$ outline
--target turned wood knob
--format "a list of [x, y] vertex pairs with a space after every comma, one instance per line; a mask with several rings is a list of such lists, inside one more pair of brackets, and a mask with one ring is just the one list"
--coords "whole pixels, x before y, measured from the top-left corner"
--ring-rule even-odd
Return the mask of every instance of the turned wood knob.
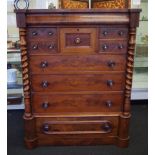
[[46, 68], [48, 66], [48, 62], [46, 61], [42, 61], [44, 62], [40, 62], [42, 63], [40, 64], [42, 68]]
[[36, 32], [32, 32], [32, 35], [35, 36], [39, 33]]
[[122, 44], [118, 46], [119, 49], [123, 49], [124, 47]]
[[118, 33], [120, 36], [124, 35], [124, 32], [123, 31], [119, 31]]
[[55, 48], [54, 44], [52, 44], [48, 46], [48, 50], [49, 48], [50, 50]]
[[47, 109], [49, 107], [49, 103], [48, 102], [44, 102], [43, 104], [42, 102], [42, 108]]
[[103, 31], [102, 35], [103, 34], [105, 36], [109, 33], [107, 31]]
[[51, 36], [53, 35], [53, 32], [48, 32], [48, 35]]
[[110, 60], [111, 61], [107, 61], [109, 62], [107, 63], [109, 67], [113, 68], [116, 64], [114, 61]]
[[104, 51], [108, 49], [108, 47], [105, 43], [103, 46], [102, 44], [102, 48]]
[[42, 87], [45, 88], [47, 88], [49, 84], [48, 81], [43, 81], [42, 83]]
[[112, 87], [114, 83], [113, 80], [107, 80], [107, 85], [110, 87]]
[[110, 122], [105, 122], [102, 127], [103, 131], [108, 132], [110, 132], [112, 130], [112, 126]]
[[74, 40], [76, 44], [80, 44], [81, 43], [81, 39], [78, 37]]
[[112, 108], [112, 101], [111, 100], [107, 100], [106, 102], [106, 106], [110, 108], [111, 106]]
[[33, 49], [35, 50], [38, 49], [38, 45], [33, 45]]
[[48, 132], [50, 128], [51, 127], [47, 124], [44, 124], [43, 127], [43, 131]]

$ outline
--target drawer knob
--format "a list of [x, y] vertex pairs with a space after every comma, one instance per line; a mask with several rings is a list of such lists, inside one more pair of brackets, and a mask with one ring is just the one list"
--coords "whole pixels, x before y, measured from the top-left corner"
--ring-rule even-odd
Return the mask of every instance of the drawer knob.
[[113, 80], [107, 80], [107, 85], [110, 87], [112, 87], [114, 83]]
[[47, 109], [49, 107], [49, 103], [48, 102], [44, 102], [43, 104], [42, 102], [42, 108]]
[[43, 127], [43, 131], [48, 132], [50, 128], [51, 127], [47, 124], [44, 124]]
[[32, 32], [32, 35], [35, 36], [39, 33], [36, 32]]
[[80, 44], [81, 43], [81, 39], [78, 37], [74, 40], [76, 44]]
[[108, 49], [108, 47], [105, 43], [103, 46], [102, 44], [102, 48], [104, 51]]
[[48, 32], [48, 35], [51, 36], [55, 33], [52, 32]]
[[114, 61], [110, 60], [111, 61], [107, 61], [109, 62], [107, 63], [109, 67], [113, 68], [116, 64]]
[[42, 61], [44, 62], [40, 62], [42, 63], [40, 64], [42, 68], [46, 68], [48, 66], [48, 62], [46, 61]]
[[45, 88], [47, 88], [49, 84], [48, 81], [43, 81], [42, 83], [42, 87]]
[[103, 33], [104, 36], [108, 35], [108, 33], [109, 32], [105, 31]]
[[111, 106], [112, 108], [112, 101], [111, 100], [107, 100], [106, 102], [106, 106], [110, 108]]
[[38, 49], [38, 45], [33, 45], [33, 49], [35, 50]]
[[119, 36], [123, 36], [124, 34], [124, 32], [122, 31], [120, 31], [118, 32]]
[[110, 122], [105, 122], [102, 127], [102, 129], [106, 132], [110, 132], [112, 130], [112, 126]]
[[122, 44], [118, 46], [119, 49], [123, 49], [124, 47]]
[[52, 44], [48, 46], [48, 50], [49, 48], [50, 50], [55, 48], [54, 44]]

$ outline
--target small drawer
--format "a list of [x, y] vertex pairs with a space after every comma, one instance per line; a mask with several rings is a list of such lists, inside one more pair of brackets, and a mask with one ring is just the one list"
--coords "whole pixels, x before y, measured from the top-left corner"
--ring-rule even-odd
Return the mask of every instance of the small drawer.
[[64, 53], [94, 53], [96, 49], [96, 28], [61, 28], [60, 31], [60, 44], [61, 52]]
[[99, 38], [102, 39], [126, 39], [127, 41], [128, 37], [128, 29], [126, 28], [114, 28], [106, 27], [104, 28], [100, 28], [99, 33]]
[[119, 91], [124, 90], [125, 84], [125, 73], [119, 73], [115, 74], [110, 73], [112, 74], [69, 74], [60, 75], [33, 75], [32, 78], [32, 90], [36, 92], [56, 92], [75, 91]]
[[57, 37], [57, 29], [55, 28], [29, 28], [27, 32], [27, 36], [29, 40], [39, 40], [37, 41], [41, 40], [45, 40], [54, 39]]
[[47, 114], [68, 113], [73, 113], [71, 112], [78, 113], [85, 113], [89, 112], [93, 113], [98, 112], [120, 112], [122, 109], [123, 101], [124, 97], [123, 96], [123, 92], [112, 92], [110, 93], [100, 93], [96, 94], [86, 93], [88, 94], [83, 93], [79, 93], [75, 94], [71, 93], [65, 94], [60, 94], [58, 93], [53, 95], [52, 93], [48, 94], [32, 93], [32, 102], [36, 104], [32, 104], [33, 111], [34, 113]]
[[117, 135], [118, 125], [118, 117], [111, 117], [105, 116], [107, 117], [98, 118], [98, 119], [94, 116], [91, 121], [89, 117], [85, 118], [79, 117], [80, 118], [73, 117], [67, 120], [61, 120], [61, 118], [57, 120], [53, 120], [52, 118], [48, 117], [41, 118], [37, 118], [36, 127], [37, 125], [37, 133], [43, 134], [46, 135], [65, 135], [65, 134], [69, 135], [78, 134], [78, 135], [87, 134], [96, 134], [112, 136]]
[[58, 51], [57, 48], [57, 43], [54, 39], [54, 41], [45, 41], [47, 42], [43, 41], [41, 42], [33, 41], [28, 43], [28, 50], [30, 54], [30, 55], [41, 54], [54, 54]]
[[125, 41], [114, 41], [100, 40], [99, 45], [99, 53], [108, 53], [106, 52], [111, 53], [126, 53], [127, 51], [127, 42]]
[[108, 55], [77, 55], [79, 56], [71, 55], [59, 55], [41, 56], [36, 56], [30, 57], [30, 64], [31, 72], [34, 74], [44, 73], [45, 74], [50, 74], [53, 72], [73, 72], [85, 71], [83, 72], [90, 71], [94, 71], [94, 72], [98, 71], [102, 72], [103, 71], [125, 71], [126, 63], [126, 55], [110, 55], [106, 54]]

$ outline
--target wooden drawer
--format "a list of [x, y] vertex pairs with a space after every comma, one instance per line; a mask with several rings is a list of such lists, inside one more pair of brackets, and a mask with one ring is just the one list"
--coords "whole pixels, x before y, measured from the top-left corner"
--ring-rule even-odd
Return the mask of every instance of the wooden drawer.
[[102, 53], [107, 53], [105, 52], [112, 53], [126, 53], [127, 51], [127, 41], [112, 41], [104, 40], [100, 40], [99, 45], [99, 52]]
[[102, 39], [123, 39], [127, 40], [128, 38], [128, 28], [117, 28], [111, 27], [113, 28], [109, 27], [102, 27], [104, 28], [100, 28], [99, 31], [99, 38]]
[[54, 55], [50, 56], [36, 56], [30, 57], [30, 67], [32, 74], [39, 74], [41, 73], [46, 74], [50, 74], [53, 72], [68, 72], [77, 71], [75, 72], [81, 71], [85, 71], [83, 72], [90, 71], [95, 71], [93, 72], [101, 71], [99, 72], [106, 71], [125, 71], [126, 61], [126, 55], [83, 55], [79, 56], [71, 55]]
[[57, 47], [57, 43], [56, 40], [52, 40], [50, 41], [39, 41], [41, 42], [37, 41], [32, 41], [28, 43], [28, 50], [30, 55], [34, 55], [47, 54], [54, 54], [58, 51]]
[[69, 91], [117, 91], [124, 90], [125, 80], [125, 73], [121, 73], [123, 74], [91, 74], [89, 75], [85, 74], [81, 75], [77, 74], [63, 75], [36, 75], [32, 76], [32, 91], [39, 92], [54, 92], [56, 91], [60, 92]]
[[93, 135], [90, 136], [94, 136], [93, 134], [99, 134], [103, 136], [103, 135], [107, 135], [109, 136], [114, 135], [112, 136], [117, 135], [118, 127], [118, 117], [109, 117], [107, 116], [99, 118], [95, 118], [95, 116], [90, 119], [89, 117], [71, 117], [63, 120], [60, 118], [53, 120], [54, 119], [49, 117], [37, 118], [36, 120], [37, 132], [38, 134], [42, 134], [50, 136], [55, 135], [59, 135], [63, 136], [68, 135], [76, 135], [81, 136], [84, 134], [88, 135], [91, 134]]
[[96, 28], [61, 28], [60, 31], [60, 48], [62, 53], [94, 53], [96, 50], [96, 41], [97, 37]]
[[42, 40], [46, 41], [44, 40], [52, 40], [57, 38], [57, 29], [55, 28], [50, 28], [44, 27], [46, 28], [30, 28], [28, 29], [27, 34], [28, 40], [34, 40], [38, 41]]
[[36, 104], [32, 104], [33, 112], [36, 113], [50, 114], [53, 115], [57, 113], [75, 113], [98, 112], [119, 112], [122, 110], [123, 100], [124, 99], [123, 94], [122, 92], [117, 93], [112, 92], [110, 93], [104, 93], [106, 94], [100, 93], [93, 93], [95, 94], [88, 93], [90, 94], [83, 93], [75, 94], [71, 93], [63, 94], [54, 94], [48, 93], [50, 94], [34, 93], [32, 95], [32, 102]]

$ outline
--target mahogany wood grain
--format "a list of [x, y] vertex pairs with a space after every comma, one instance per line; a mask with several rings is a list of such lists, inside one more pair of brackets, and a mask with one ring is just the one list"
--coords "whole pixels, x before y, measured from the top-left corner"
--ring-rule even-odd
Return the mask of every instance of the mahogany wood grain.
[[74, 91], [115, 91], [124, 90], [125, 80], [125, 75], [123, 74], [89, 74], [77, 75], [73, 74], [69, 75], [63, 74], [65, 75], [36, 75], [32, 76], [32, 91], [37, 92], [55, 92]]
[[32, 106], [33, 112], [36, 113], [49, 114], [53, 115], [56, 113], [64, 113], [75, 112], [79, 113], [92, 112], [118, 112], [122, 110], [123, 102], [123, 92], [117, 92], [113, 93], [89, 94], [84, 93], [82, 94], [58, 94], [60, 93], [54, 94], [47, 94], [49, 95], [42, 93], [43, 94], [33, 93], [32, 98], [32, 102], [36, 104], [33, 104]]
[[66, 10], [60, 9], [50, 9], [20, 10], [15, 10], [17, 19], [17, 25], [20, 29], [20, 36], [22, 60], [22, 71], [24, 88], [25, 108], [24, 116], [25, 124], [25, 136], [24, 140], [27, 148], [31, 149], [37, 146], [44, 145], [81, 145], [114, 144], [120, 147], [128, 147], [129, 136], [130, 106], [130, 102], [134, 57], [136, 29], [139, 24], [139, 9], [70, 9]]
[[30, 59], [30, 69], [32, 74], [39, 74], [41, 73], [46, 74], [50, 74], [54, 72], [61, 72], [59, 73], [66, 72], [70, 72], [75, 71], [73, 72], [86, 71], [84, 72], [91, 71], [97, 72], [114, 71], [125, 71], [126, 59], [126, 55], [105, 55], [101, 54], [103, 55], [50, 55], [46, 56], [40, 55], [31, 56]]

